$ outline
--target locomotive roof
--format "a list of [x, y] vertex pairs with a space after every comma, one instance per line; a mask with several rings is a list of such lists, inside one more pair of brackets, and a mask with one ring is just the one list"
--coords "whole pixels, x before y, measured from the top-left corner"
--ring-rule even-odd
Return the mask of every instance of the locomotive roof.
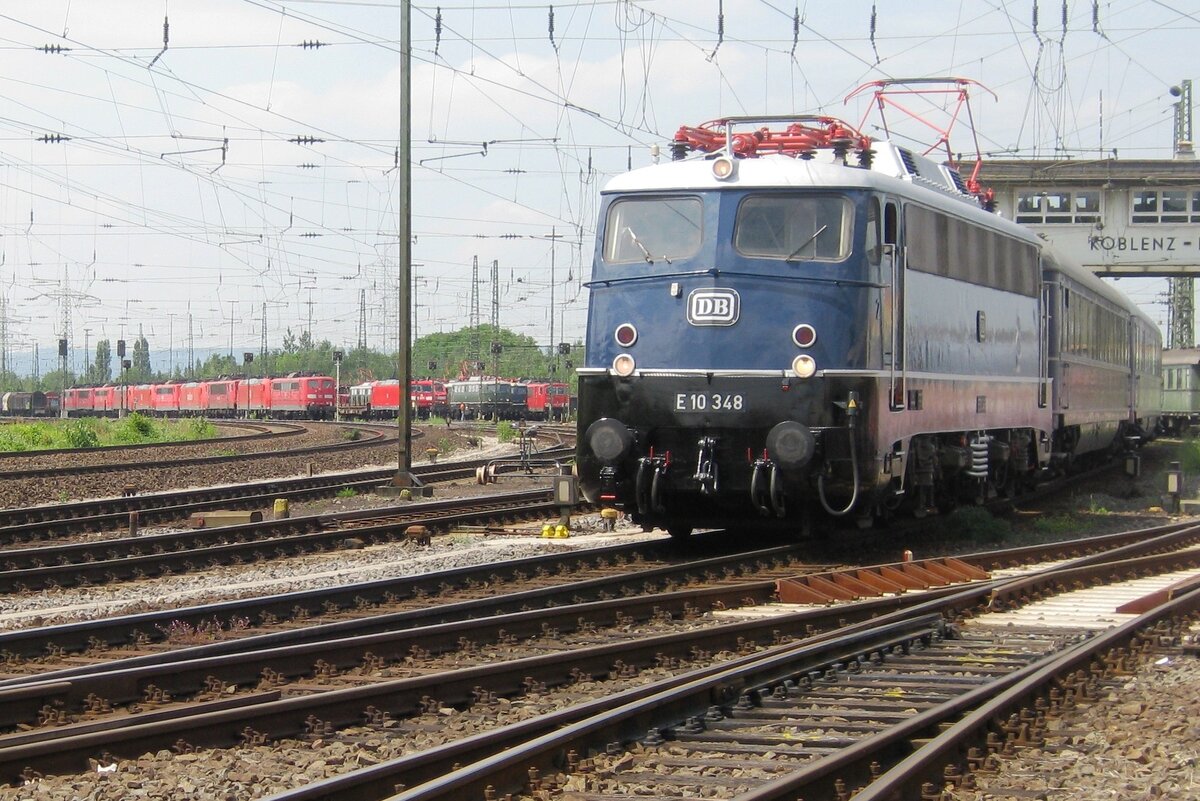
[[1191, 366], [1200, 365], [1200, 348], [1185, 348], [1181, 349], [1164, 349], [1162, 352], [1162, 362], [1164, 366], [1181, 365], [1186, 365]]
[[776, 154], [736, 159], [736, 172], [732, 178], [719, 180], [712, 174], [712, 154], [640, 168], [614, 177], [605, 187], [602, 193], [653, 192], [685, 190], [787, 189], [791, 188], [866, 189], [899, 195], [1034, 243], [1039, 242], [1028, 229], [980, 207], [978, 200], [966, 191], [961, 179], [953, 169], [885, 140], [879, 140], [872, 143], [873, 159], [870, 169], [844, 164], [829, 150], [818, 150], [810, 160]]
[[1117, 288], [1104, 281], [1082, 265], [1065, 258], [1052, 247], [1043, 241], [1042, 250], [1044, 264], [1070, 277], [1080, 283], [1099, 296], [1126, 310], [1132, 315], [1137, 317], [1146, 325], [1157, 329], [1157, 324], [1135, 303]]

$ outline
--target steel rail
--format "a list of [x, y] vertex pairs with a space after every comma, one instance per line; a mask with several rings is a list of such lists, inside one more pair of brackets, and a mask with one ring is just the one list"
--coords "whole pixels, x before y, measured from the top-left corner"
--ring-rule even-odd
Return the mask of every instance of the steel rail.
[[[20, 554], [26, 562], [44, 549], [65, 559], [70, 555], [79, 555], [79, 561], [0, 570], [0, 593], [27, 592], [38, 589], [89, 586], [200, 570], [242, 562], [260, 562], [338, 548], [349, 538], [370, 544], [404, 536], [404, 528], [414, 524], [436, 529], [457, 525], [481, 524], [500, 516], [554, 516], [560, 511], [548, 487], [521, 492], [424, 503], [333, 515], [319, 515], [94, 543], [80, 543], [56, 548], [1, 552], [0, 558], [12, 563]], [[357, 523], [353, 528], [343, 527], [348, 521]]]
[[[513, 788], [523, 785], [531, 766], [550, 767], [561, 762], [561, 756], [573, 747], [580, 753], [587, 753], [583, 741], [563, 742], [554, 733], [580, 719], [569, 710], [529, 721], [438, 748], [273, 796], [271, 801], [362, 801], [392, 796], [392, 790], [400, 781], [411, 787], [415, 782], [428, 781], [418, 790], [396, 795], [394, 801], [409, 801], [480, 796], [488, 784]], [[928, 614], [940, 616], [967, 609], [986, 600], [998, 588], [1017, 579], [996, 579], [965, 589], [951, 588], [947, 591], [913, 598], [918, 603], [825, 636], [903, 620], [908, 616]], [[667, 703], [666, 698], [647, 702], [641, 712], [646, 728], [620, 726], [592, 739], [603, 742], [638, 739], [657, 720], [678, 721], [705, 711], [703, 695], [687, 712], [655, 717], [657, 710]], [[595, 722], [610, 714], [611, 705], [599, 700], [579, 709], [580, 715], [596, 713]], [[860, 604], [833, 607], [828, 614], [842, 616]], [[1111, 570], [1111, 566], [1086, 556], [1094, 571]], [[480, 760], [476, 765], [450, 773], [452, 767], [472, 759]], [[740, 690], [751, 685], [747, 682], [729, 682]], [[1148, 547], [1155, 548], [1160, 544], [1151, 540]], [[1047, 568], [1040, 572], [1052, 572], [1059, 568]], [[529, 739], [542, 733], [541, 740]], [[920, 728], [929, 729], [928, 720]]]
[[[331, 604], [341, 609], [390, 595], [396, 598], [410, 597], [417, 587], [429, 584], [470, 587], [473, 582], [493, 582], [533, 571], [567, 568], [561, 565], [576, 564], [594, 554], [603, 559], [639, 554], [651, 557], [669, 551], [667, 544], [637, 543], [563, 555], [532, 557], [498, 566], [473, 567], [352, 586], [227, 602], [209, 607], [197, 607], [67, 624], [53, 627], [0, 633], [0, 648], [21, 657], [40, 654], [49, 642], [56, 648], [72, 653], [98, 644], [119, 646], [139, 637], [159, 638], [155, 631], [173, 621], [191, 625], [207, 620], [245, 618], [254, 621], [266, 615], [288, 617], [296, 608], [319, 612]], [[1094, 541], [1083, 540], [966, 555], [963, 560], [985, 569], [1013, 563], [1015, 554], [1026, 559], [1075, 554], [1091, 545], [1108, 546], [1134, 539], [1136, 548], [1158, 550], [1173, 542], [1194, 542], [1197, 525], [1174, 525], [1102, 538]], [[355, 631], [362, 623], [351, 621], [262, 636], [265, 642], [294, 642], [306, 630], [319, 637], [326, 630]], [[161, 654], [156, 659], [175, 659], [168, 654], [177, 653], [186, 658], [241, 649], [245, 638]], [[800, 553], [801, 546], [794, 545], [761, 553], [764, 559]], [[0, 681], [0, 687], [27, 682], [32, 677], [20, 677]], [[508, 607], [502, 595], [489, 601], [497, 611]], [[649, 570], [644, 577], [646, 582], [654, 581], [661, 570]], [[1079, 558], [1087, 561], [1102, 561], [1107, 557], [1103, 554]], [[428, 610], [429, 615], [440, 615], [439, 606]], [[724, 545], [718, 534], [712, 540], [717, 546]], [[692, 546], [698, 551], [704, 545], [698, 539]], [[1168, 532], [1157, 537], [1147, 536], [1160, 530]], [[1006, 579], [1004, 583], [1016, 583], [1023, 579]], [[1122, 550], [1121, 559], [1133, 552]], [[412, 613], [399, 613], [405, 618]]]
[[989, 609], [1002, 610], [1013, 604], [1023, 604], [1044, 594], [1057, 594], [1065, 591], [1068, 583], [1082, 584], [1086, 582], [1100, 583], [1094, 569], [1098, 565], [1110, 565], [1126, 570], [1142, 570], [1154, 573], [1167, 569], [1189, 567], [1200, 564], [1200, 549], [1191, 548], [1200, 543], [1200, 525], [1190, 524], [1161, 535], [1115, 549], [1111, 552], [1082, 557], [1061, 568], [1014, 579], [996, 590], [989, 600]]
[[[717, 608], [769, 602], [770, 581], [585, 601], [628, 588], [642, 577], [630, 575], [593, 581], [587, 589], [579, 584], [515, 594], [496, 611], [484, 599], [439, 607], [440, 615], [401, 613], [355, 621], [359, 625], [332, 624], [307, 633], [300, 641], [278, 646], [273, 634], [233, 642], [242, 647], [223, 654], [169, 653], [167, 659], [153, 657], [118, 660], [99, 669], [54, 671], [22, 684], [0, 687], [0, 726], [37, 725], [36, 716], [48, 704], [67, 712], [78, 711], [89, 696], [117, 705], [141, 700], [150, 684], [176, 699], [202, 693], [214, 678], [227, 686], [255, 686], [267, 671], [289, 680], [313, 675], [317, 662], [337, 671], [360, 668], [368, 657], [396, 662], [409, 656], [414, 648], [434, 656], [486, 644], [494, 644], [578, 630], [587, 625], [612, 627], [665, 614], [684, 616]], [[598, 646], [597, 655], [617, 653], [626, 664], [649, 665], [660, 656], [686, 656], [697, 643], [692, 632], [647, 637], [644, 647], [627, 642]], [[818, 609], [797, 613], [781, 621], [756, 620], [725, 626], [722, 644], [730, 637], [775, 639], [785, 633], [806, 633], [811, 625], [837, 624], [830, 611]], [[913, 597], [879, 601], [842, 619], [860, 619], [872, 613], [915, 604]], [[574, 652], [569, 664], [577, 667], [604, 663], [588, 647]], [[438, 691], [438, 700], [460, 704], [468, 697], [446, 697], [436, 681], [430, 683], [429, 692]], [[557, 667], [549, 674], [528, 673], [526, 678], [560, 681], [564, 673]], [[25, 738], [42, 740], [55, 735], [53, 728]], [[0, 750], [13, 743], [15, 736], [0, 735]], [[122, 726], [142, 722], [135, 714], [116, 723]], [[689, 567], [671, 568], [674, 575], [683, 576]]]
[[[992, 688], [993, 692], [963, 710], [972, 709], [967, 715], [895, 766], [854, 796], [855, 801], [889, 801], [893, 799], [919, 799], [919, 782], [934, 778], [935, 773], [945, 776], [944, 766], [956, 766], [961, 769], [969, 764], [965, 748], [972, 743], [981, 744], [988, 730], [994, 728], [995, 721], [1008, 719], [1011, 714], [1032, 709], [1054, 684], [1075, 671], [1088, 671], [1111, 650], [1130, 642], [1142, 632], [1164, 619], [1200, 610], [1200, 588], [1192, 587], [1184, 593], [1121, 625], [1113, 628], [1040, 665], [1036, 665]], [[742, 798], [738, 801], [766, 801], [773, 798], [794, 798], [791, 787], [785, 793]]]
[[[274, 704], [292, 704], [298, 699], [290, 699], [289, 701], [277, 702], [265, 700], [261, 704], [256, 701], [251, 701], [252, 706], [238, 709], [207, 713], [200, 725], [205, 728], [200, 737], [209, 737], [208, 727], [219, 721], [219, 726], [225, 726], [234, 720], [244, 721], [248, 716], [252, 717], [265, 711], [270, 713], [269, 717], [271, 724], [270, 732], [275, 733], [275, 712], [282, 710], [283, 716], [292, 722], [282, 725], [298, 725], [298, 716], [302, 711], [310, 714], [317, 715], [310, 707], [305, 710], [295, 710], [293, 706], [275, 707]], [[54, 748], [45, 743], [29, 743], [15, 748], [12, 752], [16, 761], [26, 758], [31, 759], [38, 755], [44, 755], [63, 752], [62, 741], [57, 741]], [[973, 603], [984, 597], [1000, 582], [994, 581], [971, 589], [965, 593], [956, 591], [951, 596], [955, 603], [966, 602], [968, 595]], [[81, 735], [78, 744], [80, 751], [66, 750], [77, 759], [84, 750], [92, 749], [93, 755], [98, 738], [111, 740], [115, 736], [111, 731], [104, 735], [93, 733]], [[321, 719], [332, 723], [345, 717], [348, 713], [343, 709], [332, 713], [328, 707], [319, 706], [327, 699], [323, 696], [321, 701], [314, 700], [313, 703], [318, 705], [321, 715], [326, 715]], [[167, 733], [162, 736], [185, 731], [182, 720], [175, 720], [146, 725], [167, 726]], [[917, 611], [933, 612], [933, 604], [946, 602], [927, 601], [923, 598], [912, 598], [911, 601], [920, 601], [915, 611], [910, 611], [903, 614], [913, 614]], [[145, 739], [137, 739], [151, 736], [149, 730], [131, 731], [130, 737], [134, 738], [135, 748], [146, 745]], [[760, 621], [755, 624], [765, 630], [769, 627], [772, 630], [781, 628], [780, 617], [767, 621]], [[344, 699], [355, 699], [361, 701], [361, 697], [356, 694], [363, 688], [355, 688], [354, 690], [336, 691], [331, 694], [346, 693]], [[835, 614], [844, 617], [846, 609], [842, 607], [835, 610], [819, 610], [827, 614]], [[457, 688], [451, 692], [467, 692], [468, 683], [464, 683], [460, 685], [453, 685]], [[444, 675], [436, 685], [440, 689], [448, 686]], [[455, 633], [461, 633], [461, 629], [442, 632], [442, 636], [448, 637]], [[578, 660], [578, 652], [569, 652], [566, 656]], [[727, 643], [732, 629], [728, 627], [723, 630], [726, 636]], [[1111, 566], [1106, 565], [1096, 569], [1111, 570]], [[24, 692], [32, 692], [31, 688], [26, 687]], [[227, 736], [231, 736], [230, 732], [226, 729]], [[59, 758], [51, 756], [51, 760]], [[1010, 578], [1002, 581], [1012, 581]], [[619, 603], [611, 605], [618, 607]], [[427, 680], [432, 677], [422, 677]], [[211, 718], [214, 714], [218, 718]], [[469, 676], [466, 681], [471, 681]]]
[[[766, 693], [771, 686], [839, 662], [853, 662], [875, 649], [850, 639], [844, 655], [811, 663], [784, 664], [772, 675], [743, 680], [740, 675], [716, 677], [716, 683], [689, 688], [691, 697], [669, 690], [636, 703], [608, 711], [521, 744], [507, 743], [493, 755], [404, 791], [385, 795], [388, 801], [433, 801], [483, 796], [489, 786], [502, 793], [526, 786], [533, 771], [560, 768], [568, 751], [584, 754], [602, 748], [604, 743], [629, 743], [706, 712], [706, 704], [728, 702], [728, 686], [740, 694]], [[974, 712], [963, 725], [976, 732], [994, 721], [999, 711], [1029, 703], [1034, 681], [1039, 687], [1091, 660], [1096, 652], [1123, 638], [1118, 636], [1100, 643], [1088, 641], [1005, 676], [992, 679], [988, 684], [918, 714], [881, 734], [875, 734], [752, 791], [736, 796], [736, 801], [780, 801], [799, 797], [829, 798], [835, 796], [834, 778], [851, 779], [845, 786], [869, 775], [868, 762], [881, 760], [888, 749], [902, 748], [913, 738], [936, 732], [938, 726], [1002, 693], [995, 705]], [[959, 742], [948, 734], [936, 739], [939, 748], [902, 772], [897, 767], [894, 781], [906, 785], [908, 792], [897, 795], [894, 784], [866, 794], [856, 792], [853, 798], [874, 801], [927, 799], [911, 787], [914, 781], [935, 776], [934, 768], [962, 760]], [[352, 784], [348, 779], [338, 786], [338, 794], [285, 793], [274, 796], [270, 801], [328, 801], [385, 797], [342, 791]], [[1200, 593], [1192, 592], [1175, 607], [1200, 608]], [[1125, 639], [1139, 628], [1129, 624], [1120, 632]], [[325, 780], [314, 788], [328, 788], [335, 780]], [[1162, 614], [1143, 616], [1142, 625]], [[917, 614], [923, 607], [914, 607], [904, 614]], [[402, 774], [391, 773], [393, 780], [400, 780]], [[911, 771], [921, 771], [916, 779]]]
[[[131, 512], [137, 512], [141, 523], [165, 522], [183, 519], [194, 512], [218, 508], [268, 507], [277, 498], [297, 499], [332, 492], [345, 487], [364, 490], [378, 486], [394, 477], [394, 468], [369, 470], [359, 470], [308, 477], [276, 479], [241, 484], [199, 488], [7, 510], [0, 510], [0, 543], [12, 544], [79, 530], [98, 531], [126, 527]], [[413, 472], [428, 484], [474, 477], [476, 468], [487, 463], [488, 459], [475, 459], [414, 467]], [[560, 448], [542, 452], [543, 456], [569, 456], [570, 449]]]
[[[722, 555], [676, 565], [653, 567], [639, 566], [635, 571], [479, 598], [284, 630], [101, 663], [0, 680], [0, 692], [19, 685], [63, 681], [115, 670], [193, 661], [229, 654], [349, 638], [387, 631], [396, 631], [544, 608], [606, 600], [615, 595], [629, 600], [638, 591], [649, 595], [667, 589], [683, 579], [700, 573], [745, 571], [748, 565], [780, 564], [800, 555], [797, 546], [781, 546], [766, 549]], [[397, 599], [415, 598], [417, 591], [434, 584], [470, 586], [485, 581], [492, 587], [504, 579], [495, 571], [483, 576], [481, 569], [463, 568], [388, 582], [386, 593]], [[571, 555], [528, 558], [511, 575], [525, 574], [524, 568], [532, 569], [534, 574], [547, 573], [554, 569], [577, 570], [622, 555], [610, 548], [576, 552], [583, 560]], [[733, 584], [720, 592], [737, 601], [764, 602], [773, 592], [773, 580]], [[886, 602], [849, 611], [850, 616], [892, 608]], [[685, 606], [690, 596], [680, 595]]]
[[[135, 755], [185, 740], [189, 746], [216, 746], [239, 742], [249, 729], [256, 736], [281, 737], [302, 733], [315, 724], [337, 728], [361, 723], [367, 706], [392, 714], [411, 714], [422, 709], [432, 694], [441, 703], [468, 703], [482, 688], [492, 693], [509, 695], [520, 692], [530, 681], [562, 685], [583, 676], [600, 677], [609, 675], [616, 659], [628, 664], [651, 664], [665, 652], [687, 653], [696, 648], [725, 648], [735, 631], [756, 630], [768, 635], [782, 625], [778, 619], [636, 640], [625, 640], [578, 650], [561, 651], [504, 662], [486, 664], [429, 675], [373, 683], [366, 686], [332, 690], [327, 693], [275, 700], [229, 709], [47, 740], [34, 740], [18, 734], [13, 746], [5, 747], [0, 737], [0, 777], [13, 777], [29, 765], [40, 771], [75, 769], [105, 752]], [[870, 631], [858, 635], [847, 653], [845, 643], [838, 641], [840, 658], [925, 635], [942, 620], [939, 615], [927, 615], [883, 629], [872, 621]], [[762, 676], [762, 664], [768, 664], [768, 675], [779, 667], [761, 657], [734, 679], [724, 674], [713, 684], [731, 691], [752, 676]], [[796, 620], [797, 632], [805, 632], [803, 621]], [[714, 688], [710, 685], [702, 691], [707, 699]]]
[[[539, 571], [576, 570], [597, 560], [613, 561], [643, 556], [665, 555], [673, 552], [668, 541], [653, 543], [639, 542], [510, 560], [501, 563], [455, 568], [427, 574], [389, 578], [366, 582], [241, 599], [191, 607], [145, 612], [111, 618], [75, 622], [40, 628], [0, 632], [0, 649], [21, 657], [35, 657], [45, 653], [48, 646], [69, 653], [85, 651], [98, 643], [106, 647], [127, 645], [147, 638], [151, 641], [165, 639], [160, 627], [165, 628], [173, 622], [195, 626], [205, 622], [247, 619], [253, 625], [268, 619], [292, 619], [301, 614], [327, 614], [330, 608], [352, 609], [365, 604], [412, 597], [419, 588], [423, 592], [437, 592], [442, 586], [467, 588], [488, 583], [497, 583], [535, 575]], [[298, 638], [304, 635], [304, 628], [291, 630], [290, 635]], [[491, 597], [491, 604], [500, 605], [501, 597]], [[0, 681], [2, 686], [17, 679]]]
[[[487, 787], [512, 788], [523, 786], [528, 780], [530, 767], [550, 767], [571, 749], [585, 755], [593, 744], [634, 741], [659, 728], [664, 720], [679, 721], [704, 713], [714, 705], [729, 704], [750, 688], [777, 683], [878, 650], [906, 646], [917, 640], [927, 640], [940, 632], [944, 624], [940, 614], [920, 614], [905, 609], [900, 619], [883, 623], [872, 621], [852, 631], [843, 630], [815, 642], [807, 640], [775, 647], [722, 665], [720, 671], [702, 670], [649, 686], [655, 691], [631, 699], [619, 695], [607, 700], [593, 716], [580, 718], [519, 744], [510, 744], [496, 751], [500, 738], [512, 734], [502, 729], [492, 732], [491, 755], [393, 796], [397, 800], [483, 798]], [[326, 796], [310, 793], [330, 786], [334, 779], [312, 785], [306, 794], [283, 793], [273, 797], [273, 801], [367, 798], [342, 792]], [[408, 771], [394, 776], [410, 786], [421, 778]]]

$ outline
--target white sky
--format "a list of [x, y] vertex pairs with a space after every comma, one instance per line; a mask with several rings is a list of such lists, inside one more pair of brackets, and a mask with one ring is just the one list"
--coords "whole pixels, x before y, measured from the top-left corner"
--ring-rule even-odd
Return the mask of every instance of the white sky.
[[[71, 346], [135, 335], [143, 325], [156, 368], [164, 367], [166, 350], [185, 348], [189, 310], [197, 346], [258, 351], [264, 301], [269, 345], [312, 324], [314, 337], [353, 347], [357, 339], [360, 289], [366, 292], [368, 345], [395, 347], [396, 146], [399, 134], [399, 11], [396, 2], [237, 0], [12, 0], [0, 4], [0, 270], [9, 312], [10, 350], [52, 356], [65, 301], [71, 301]], [[552, 262], [556, 340], [582, 334], [598, 189], [615, 173], [650, 162], [650, 144], [666, 144], [677, 127], [731, 114], [829, 113], [858, 123], [865, 107], [842, 99], [859, 84], [876, 78], [957, 75], [983, 82], [999, 99], [979, 93], [972, 103], [984, 150], [1036, 154], [1170, 157], [1173, 84], [1193, 74], [1200, 17], [1191, 0], [1074, 0], [1063, 3], [1027, 0], [780, 2], [727, 0], [718, 48], [718, 1], [555, 2], [552, 40], [547, 5], [452, 1], [442, 4], [440, 42], [432, 4], [413, 7], [413, 220], [417, 335], [468, 324], [473, 257], [480, 259], [480, 318], [491, 320], [491, 262], [499, 261], [500, 324], [549, 343]], [[1165, 280], [1122, 283], [1160, 321]], [[169, 21], [169, 47], [162, 53], [164, 15]]]

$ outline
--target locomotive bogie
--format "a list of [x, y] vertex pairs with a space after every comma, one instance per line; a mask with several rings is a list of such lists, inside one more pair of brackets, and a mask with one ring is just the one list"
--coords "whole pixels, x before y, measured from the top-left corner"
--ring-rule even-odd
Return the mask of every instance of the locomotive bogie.
[[[580, 418], [594, 421], [580, 436], [579, 471], [583, 493], [591, 500], [625, 508], [637, 521], [649, 525], [663, 518], [711, 525], [713, 520], [742, 521], [772, 507], [767, 485], [774, 477], [776, 509], [808, 495], [818, 474], [824, 474], [833, 492], [855, 485], [852, 464], [871, 465], [874, 447], [867, 437], [851, 437], [848, 421], [873, 392], [870, 379], [859, 378], [848, 382], [804, 381], [794, 376], [641, 376], [635, 379], [583, 374], [580, 386]], [[869, 468], [861, 470], [859, 484], [872, 483], [862, 491], [874, 491], [877, 478]], [[839, 405], [852, 397], [857, 405], [847, 409]], [[854, 441], [858, 458], [852, 461], [849, 442]]]

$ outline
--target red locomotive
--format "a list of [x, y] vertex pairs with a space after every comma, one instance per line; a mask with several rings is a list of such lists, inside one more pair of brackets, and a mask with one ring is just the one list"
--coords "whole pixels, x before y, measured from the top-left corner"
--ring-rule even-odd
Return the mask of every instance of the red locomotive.
[[155, 416], [259, 417], [319, 419], [332, 419], [336, 400], [334, 381], [330, 376], [293, 375], [277, 378], [229, 378], [181, 383], [175, 382], [129, 386], [106, 385], [98, 387], [75, 387], [67, 389], [62, 396], [62, 407], [68, 416], [117, 416], [124, 410]]

